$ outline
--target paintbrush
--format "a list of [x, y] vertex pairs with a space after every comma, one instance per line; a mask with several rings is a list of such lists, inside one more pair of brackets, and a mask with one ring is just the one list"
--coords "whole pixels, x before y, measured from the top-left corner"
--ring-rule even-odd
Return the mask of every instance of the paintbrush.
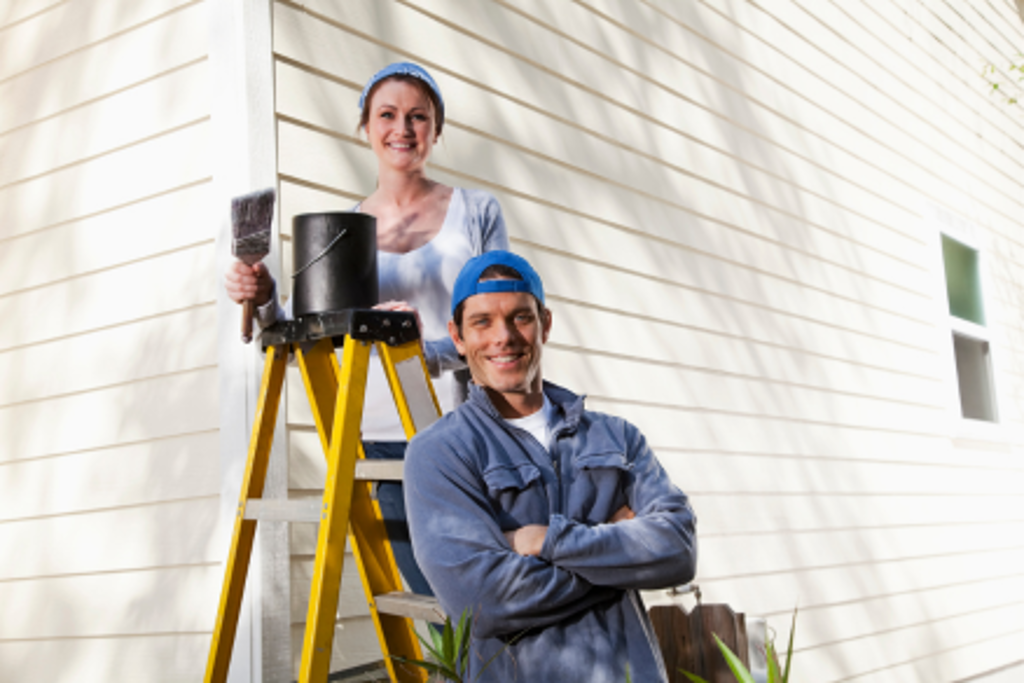
[[[274, 205], [276, 193], [272, 187], [232, 199], [232, 222], [233, 234], [232, 253], [236, 258], [250, 266], [259, 262], [269, 253]], [[254, 300], [247, 300], [243, 302], [242, 323], [242, 342], [249, 343], [252, 339]]]

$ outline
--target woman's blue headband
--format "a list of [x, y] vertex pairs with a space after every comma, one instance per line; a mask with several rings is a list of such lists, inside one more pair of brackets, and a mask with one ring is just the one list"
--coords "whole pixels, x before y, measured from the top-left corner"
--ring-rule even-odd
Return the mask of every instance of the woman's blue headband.
[[439, 87], [427, 71], [418, 65], [410, 62], [396, 62], [385, 67], [376, 73], [365, 85], [359, 100], [359, 110], [363, 110], [370, 92], [377, 83], [390, 77], [401, 75], [417, 78], [427, 85], [437, 97], [439, 107], [438, 116], [438, 123], [444, 123], [444, 102]]

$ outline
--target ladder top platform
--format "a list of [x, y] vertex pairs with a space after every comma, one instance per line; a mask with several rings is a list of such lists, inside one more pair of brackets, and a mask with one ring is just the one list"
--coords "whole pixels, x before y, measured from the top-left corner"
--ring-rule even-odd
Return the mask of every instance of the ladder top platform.
[[280, 321], [262, 330], [261, 339], [263, 349], [273, 346], [295, 343], [313, 342], [331, 336], [336, 347], [341, 346], [346, 334], [357, 340], [383, 342], [393, 347], [418, 339], [419, 333], [415, 315], [409, 312], [388, 311], [354, 308], [337, 311], [307, 314], [294, 320]]

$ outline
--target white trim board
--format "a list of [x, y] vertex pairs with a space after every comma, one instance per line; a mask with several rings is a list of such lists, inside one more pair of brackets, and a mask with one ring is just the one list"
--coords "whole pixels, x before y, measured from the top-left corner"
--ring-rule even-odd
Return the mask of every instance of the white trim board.
[[[210, 95], [212, 104], [211, 152], [214, 172], [212, 211], [217, 215], [216, 250], [219, 390], [220, 396], [221, 507], [219, 537], [226, 556], [257, 398], [263, 358], [256, 342], [247, 347], [241, 344], [239, 307], [227, 298], [221, 278], [231, 260], [230, 198], [259, 189], [277, 186], [277, 164], [274, 93], [272, 10], [270, 0], [209, 0]], [[238, 629], [229, 680], [236, 683], [288, 680], [292, 679], [289, 624], [288, 533], [286, 525], [260, 525]], [[285, 454], [284, 396], [282, 396], [265, 492], [266, 497], [284, 496], [287, 492], [287, 460]], [[280, 274], [279, 227], [275, 221], [271, 252], [265, 261], [273, 274]]]

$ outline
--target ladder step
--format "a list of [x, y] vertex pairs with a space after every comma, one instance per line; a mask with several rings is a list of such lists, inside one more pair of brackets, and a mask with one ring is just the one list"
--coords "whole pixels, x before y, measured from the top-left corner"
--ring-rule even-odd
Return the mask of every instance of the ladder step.
[[244, 519], [267, 521], [308, 522], [320, 522], [322, 514], [322, 501], [318, 498], [295, 499], [291, 500], [273, 499], [258, 499], [254, 498], [247, 501], [244, 513]]
[[[319, 522], [322, 518], [321, 510], [322, 502], [320, 498], [309, 497], [304, 499], [260, 499], [252, 498], [247, 501], [244, 518], [265, 521], [308, 522]], [[361, 481], [403, 481], [404, 461], [396, 459], [390, 460], [381, 460], [361, 459], [356, 462], [355, 479]]]
[[399, 459], [361, 459], [356, 462], [355, 479], [362, 481], [403, 481], [404, 461]]
[[439, 623], [444, 623], [445, 615], [436, 598], [407, 592], [393, 592], [375, 596], [375, 601], [378, 612], [388, 614]]

